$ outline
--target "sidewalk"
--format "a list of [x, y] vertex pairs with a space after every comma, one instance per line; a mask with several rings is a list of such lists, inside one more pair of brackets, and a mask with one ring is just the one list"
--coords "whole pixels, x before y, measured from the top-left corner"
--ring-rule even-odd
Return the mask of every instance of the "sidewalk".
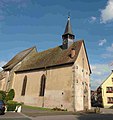
[[103, 108], [100, 109], [102, 114], [113, 114], [113, 109]]

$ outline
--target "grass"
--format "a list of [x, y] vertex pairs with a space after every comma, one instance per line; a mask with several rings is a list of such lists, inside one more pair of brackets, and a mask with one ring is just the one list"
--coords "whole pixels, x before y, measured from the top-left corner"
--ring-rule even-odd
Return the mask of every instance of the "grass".
[[[22, 112], [26, 115], [32, 117], [41, 116], [45, 116], [58, 115], [71, 115], [74, 113], [65, 111], [59, 111], [53, 110], [49, 108], [47, 108], [37, 107], [33, 106], [24, 105], [22, 106], [23, 108]], [[33, 109], [34, 111], [32, 111]], [[28, 110], [27, 111], [27, 109], [28, 109]], [[35, 110], [36, 110], [37, 111], [35, 111]]]
[[49, 108], [38, 107], [32, 106], [24, 105], [21, 107], [30, 109], [35, 110], [47, 111], [51, 111], [51, 109]]

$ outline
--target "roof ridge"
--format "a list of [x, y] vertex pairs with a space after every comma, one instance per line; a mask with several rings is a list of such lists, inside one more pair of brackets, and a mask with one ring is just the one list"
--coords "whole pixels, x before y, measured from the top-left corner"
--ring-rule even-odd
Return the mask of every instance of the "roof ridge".
[[21, 51], [18, 53], [16, 55], [22, 52], [32, 49], [36, 48], [36, 46], [32, 46], [34, 47], [31, 47]]

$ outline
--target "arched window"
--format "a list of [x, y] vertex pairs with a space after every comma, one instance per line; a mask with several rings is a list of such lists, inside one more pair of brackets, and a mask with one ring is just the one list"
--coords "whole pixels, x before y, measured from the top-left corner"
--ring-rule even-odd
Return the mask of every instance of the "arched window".
[[24, 96], [25, 94], [27, 82], [27, 76], [25, 76], [23, 82], [22, 90], [21, 95]]
[[41, 78], [40, 89], [40, 91], [39, 96], [44, 96], [45, 90], [46, 78], [47, 77], [43, 74]]

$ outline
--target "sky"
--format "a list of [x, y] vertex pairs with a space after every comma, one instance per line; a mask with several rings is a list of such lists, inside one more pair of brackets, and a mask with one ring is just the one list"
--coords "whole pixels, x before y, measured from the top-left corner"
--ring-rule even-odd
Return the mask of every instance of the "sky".
[[35, 46], [37, 47], [37, 51], [41, 51], [58, 46], [62, 44], [62, 35], [64, 31], [66, 24], [69, 11], [70, 15], [72, 30], [76, 37], [75, 41], [78, 40], [84, 40], [92, 72], [91, 77], [91, 89], [95, 90], [107, 77], [110, 74], [113, 67], [113, 0], [0, 0], [0, 68], [16, 55], [18, 53], [28, 48]]

